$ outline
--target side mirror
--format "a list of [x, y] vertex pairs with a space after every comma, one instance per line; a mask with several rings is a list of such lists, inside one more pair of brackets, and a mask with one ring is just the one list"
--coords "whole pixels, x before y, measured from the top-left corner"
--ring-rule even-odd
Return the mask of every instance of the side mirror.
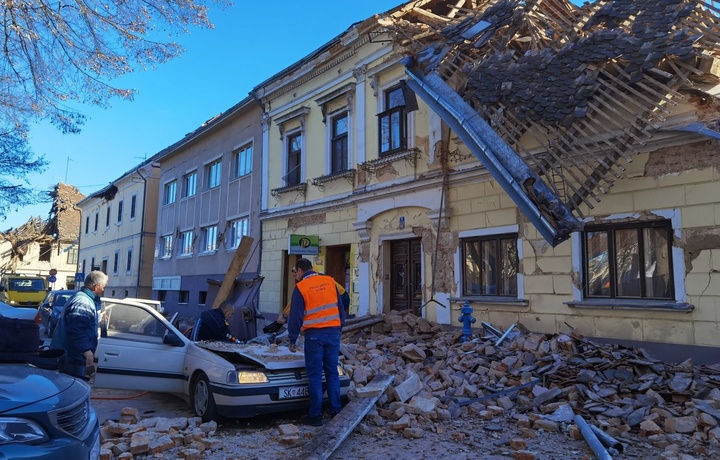
[[177, 335], [170, 331], [167, 331], [163, 337], [163, 344], [178, 347], [184, 346], [184, 342]]

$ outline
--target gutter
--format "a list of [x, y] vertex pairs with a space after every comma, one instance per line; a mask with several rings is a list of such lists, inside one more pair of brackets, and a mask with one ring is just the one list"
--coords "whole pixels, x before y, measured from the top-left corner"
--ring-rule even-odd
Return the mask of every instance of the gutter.
[[534, 225], [547, 242], [555, 246], [568, 239], [572, 232], [583, 230], [583, 223], [576, 218], [562, 201], [524, 161], [467, 102], [433, 70], [423, 76], [416, 65], [414, 59], [408, 57], [402, 61], [406, 68], [406, 73], [410, 78], [406, 83], [429, 107], [439, 114], [443, 121], [449, 125], [504, 189], [523, 213]]

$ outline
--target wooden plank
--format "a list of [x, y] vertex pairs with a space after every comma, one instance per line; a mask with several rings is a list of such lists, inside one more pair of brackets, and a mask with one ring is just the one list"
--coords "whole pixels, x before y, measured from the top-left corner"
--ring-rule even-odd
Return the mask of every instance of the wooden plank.
[[355, 399], [350, 402], [318, 432], [316, 436], [301, 449], [293, 458], [299, 460], [325, 460], [332, 454], [355, 428], [374, 405], [394, 379], [393, 375], [379, 374], [363, 388], [363, 393], [369, 396]]
[[216, 309], [222, 301], [227, 300], [227, 296], [231, 292], [235, 278], [240, 274], [253, 243], [253, 237], [243, 236], [241, 241], [237, 248], [226, 274], [219, 288], [217, 295], [212, 304], [212, 309]]

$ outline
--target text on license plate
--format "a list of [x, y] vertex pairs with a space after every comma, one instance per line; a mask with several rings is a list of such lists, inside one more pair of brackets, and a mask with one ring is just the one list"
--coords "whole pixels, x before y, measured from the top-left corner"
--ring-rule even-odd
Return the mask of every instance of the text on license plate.
[[296, 387], [284, 387], [280, 389], [279, 395], [279, 399], [285, 399], [294, 398], [307, 397], [309, 393], [307, 386], [300, 386]]

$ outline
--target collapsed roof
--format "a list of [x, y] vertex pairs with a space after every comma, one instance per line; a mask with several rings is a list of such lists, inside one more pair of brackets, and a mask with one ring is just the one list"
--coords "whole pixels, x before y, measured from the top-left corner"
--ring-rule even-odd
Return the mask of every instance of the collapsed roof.
[[[556, 245], [583, 227], [582, 218], [623, 173], [622, 159], [630, 163], [635, 154], [665, 146], [718, 138], [719, 111], [700, 108], [717, 103], [714, 88], [719, 82], [717, 60], [720, 44], [719, 9], [711, 2], [687, 0], [600, 0], [578, 7], [564, 0], [464, 0], [454, 1], [414, 1], [380, 20], [397, 42], [410, 50], [411, 58], [406, 60], [409, 86], [436, 111], [483, 164], [550, 243]], [[691, 95], [697, 111], [680, 117], [671, 115], [672, 108]]]

